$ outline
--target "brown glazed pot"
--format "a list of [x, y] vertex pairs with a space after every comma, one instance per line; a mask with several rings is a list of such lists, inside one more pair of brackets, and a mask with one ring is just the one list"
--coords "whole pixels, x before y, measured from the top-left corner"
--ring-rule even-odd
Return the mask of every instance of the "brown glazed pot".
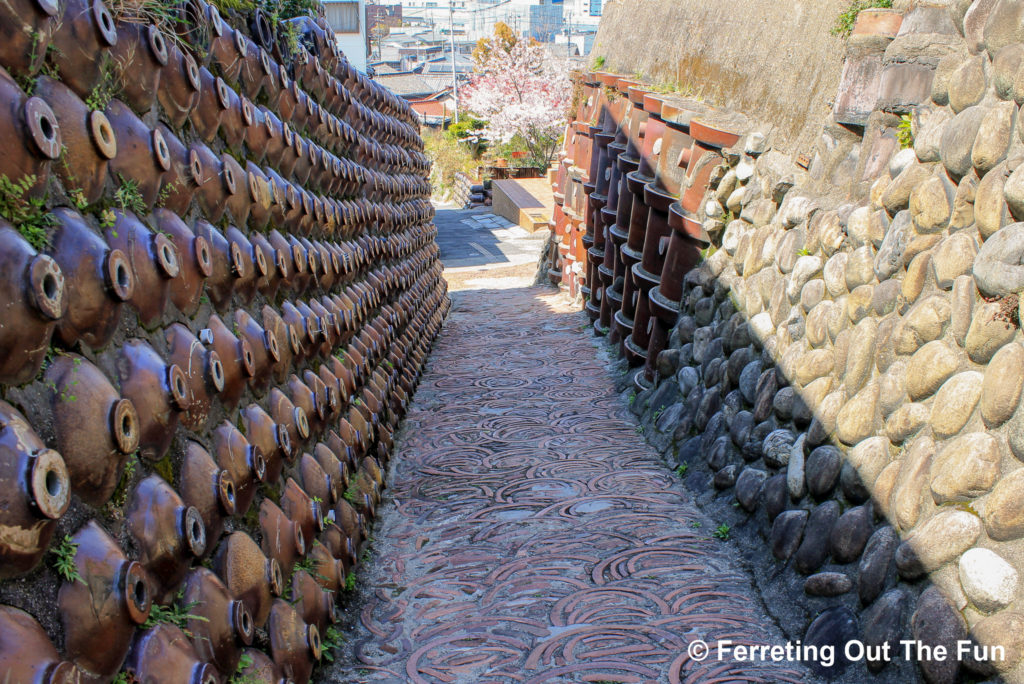
[[260, 450], [264, 455], [265, 469], [264, 482], [276, 483], [280, 477], [285, 462], [293, 459], [293, 449], [287, 428], [276, 423], [271, 416], [256, 403], [249, 405], [241, 411], [241, 418], [243, 422], [246, 438], [249, 443]]
[[346, 587], [347, 570], [343, 561], [334, 557], [326, 546], [319, 541], [315, 541], [307, 556], [314, 563], [313, 570], [313, 576], [319, 585], [330, 592], [338, 592]]
[[275, 336], [278, 340], [279, 358], [278, 362], [273, 365], [274, 380], [278, 383], [283, 383], [292, 366], [294, 355], [298, 349], [297, 338], [274, 308], [265, 305], [262, 310], [263, 324], [264, 329]]
[[236, 514], [236, 486], [229, 472], [217, 464], [209, 453], [199, 443], [189, 440], [186, 446], [181, 468], [179, 489], [183, 502], [199, 511], [206, 529], [207, 548], [206, 555], [213, 551], [222, 533], [224, 519]]
[[[357, 565], [357, 552], [361, 537], [357, 523], [355, 535], [350, 535], [336, 522], [330, 522], [321, 536], [321, 540], [332, 556], [341, 565], [342, 581], [347, 577], [348, 573], [354, 570]], [[349, 505], [347, 509], [357, 520], [361, 520], [353, 508]]]
[[134, 183], [145, 205], [151, 210], [157, 200], [164, 175], [170, 169], [171, 161], [169, 149], [160, 129], [151, 129], [124, 103], [116, 99], [110, 102], [105, 112], [114, 131], [117, 143], [117, 154], [110, 162], [110, 174], [115, 186], [124, 185], [126, 181]]
[[90, 110], [86, 105], [72, 90], [62, 83], [42, 75], [37, 81], [35, 93], [46, 101], [52, 110], [60, 127], [63, 148], [59, 161], [52, 166], [68, 193], [79, 192], [82, 200], [89, 204], [95, 203], [102, 197], [108, 173], [108, 164], [117, 154], [116, 136], [104, 112]]
[[160, 622], [147, 630], [137, 632], [125, 663], [125, 671], [132, 673], [136, 681], [145, 682], [149, 684], [220, 684], [221, 680], [215, 667], [207, 662], [203, 662], [190, 640], [180, 628], [170, 623]]
[[299, 379], [297, 375], [293, 374], [288, 379], [287, 391], [293, 404], [304, 411], [307, 418], [311, 435], [319, 434], [324, 426], [323, 419], [325, 415], [325, 402], [321, 402], [313, 390]]
[[172, 487], [157, 475], [151, 475], [137, 484], [130, 497], [124, 511], [128, 529], [138, 548], [140, 563], [146, 571], [155, 602], [162, 603], [169, 601], [181, 583], [192, 562], [204, 554], [207, 544], [202, 516], [196, 508], [186, 505]]
[[61, 81], [83, 98], [87, 98], [97, 83], [103, 78], [105, 65], [109, 72], [111, 61], [109, 50], [117, 41], [117, 32], [113, 18], [101, 0], [67, 0], [63, 3], [64, 13], [50, 40], [55, 48], [50, 55], [61, 76]]
[[286, 601], [278, 599], [273, 602], [268, 621], [268, 627], [271, 649], [271, 656], [275, 663], [297, 684], [305, 684], [309, 681], [314, 664], [321, 658], [321, 645], [319, 631], [315, 625], [307, 625], [297, 611]]
[[291, 596], [292, 604], [300, 615], [303, 621], [311, 625], [315, 625], [319, 631], [324, 632], [327, 627], [337, 622], [337, 615], [334, 608], [334, 592], [325, 591], [309, 572], [299, 571], [292, 575]]
[[261, 628], [265, 625], [274, 597], [282, 595], [284, 583], [281, 567], [276, 559], [265, 556], [255, 542], [245, 532], [234, 532], [224, 539], [218, 547], [213, 564], [215, 571], [232, 596], [244, 603], [256, 627]]
[[94, 349], [102, 348], [109, 342], [120, 320], [122, 304], [133, 296], [135, 280], [128, 259], [120, 249], [111, 249], [103, 239], [95, 233], [81, 215], [71, 209], [57, 208], [53, 213], [59, 224], [52, 240], [51, 254], [60, 267], [64, 277], [67, 311], [57, 324], [57, 335], [69, 347], [81, 340]]
[[237, 245], [241, 256], [243, 267], [239, 272], [235, 281], [234, 292], [244, 305], [250, 303], [255, 294], [257, 279], [266, 277], [269, 268], [262, 251], [255, 248], [243, 232], [234, 226], [229, 224], [225, 234], [226, 239], [233, 245]]
[[256, 164], [251, 161], [246, 163], [247, 186], [251, 201], [248, 225], [253, 231], [264, 231], [269, 224], [271, 217], [271, 207], [273, 200], [269, 179]]
[[258, 484], [264, 480], [266, 472], [266, 464], [261, 450], [248, 442], [243, 434], [230, 422], [225, 421], [214, 432], [214, 456], [218, 465], [227, 471], [236, 487], [235, 506], [237, 515], [244, 516], [248, 510], [255, 495]]
[[9, 404], [0, 401], [0, 492], [5, 492], [3, 506], [0, 510], [0, 524], [7, 532], [0, 542], [0, 580], [19, 575], [35, 567], [48, 546], [58, 519], [63, 515], [70, 501], [70, 477], [64, 462], [58, 453], [46, 447], [23, 416]]
[[8, 68], [15, 69], [34, 75], [41, 67], [54, 25], [53, 18], [59, 13], [59, 4], [54, 0], [12, 0], [0, 6], [0, 64]]
[[122, 395], [134, 404], [139, 420], [139, 454], [152, 462], [162, 459], [170, 445], [178, 425], [180, 412], [189, 407], [191, 399], [187, 377], [178, 365], [166, 362], [149, 344], [141, 340], [128, 340], [119, 350], [114, 365], [118, 372]]
[[30, 614], [10, 606], [0, 606], [0, 668], [9, 682], [21, 682], [35, 684], [81, 684], [81, 674], [74, 664], [62, 659], [42, 628]]
[[226, 197], [227, 207], [236, 224], [245, 226], [251, 209], [252, 201], [248, 187], [248, 179], [244, 168], [231, 155], [223, 154], [221, 158], [225, 180], [231, 179]]
[[219, 103], [217, 84], [219, 80], [207, 67], [199, 67], [199, 79], [200, 85], [198, 102], [189, 113], [189, 119], [196, 134], [207, 145], [211, 144], [216, 137], [220, 127], [223, 110]]
[[296, 522], [300, 527], [304, 540], [313, 540], [324, 528], [323, 506], [303, 490], [294, 479], [288, 478], [283, 491], [280, 505], [282, 510], [288, 518]]
[[271, 138], [274, 133], [273, 125], [269, 125], [263, 109], [254, 105], [249, 98], [242, 98], [242, 120], [245, 127], [244, 134], [244, 139], [249, 152], [248, 157], [250, 163], [261, 164], [266, 157]]
[[190, 429], [196, 431], [200, 429], [207, 423], [213, 399], [224, 389], [224, 369], [216, 351], [208, 351], [184, 324], [176, 323], [165, 330], [171, 361], [182, 369], [188, 369], [185, 378], [186, 393], [188, 397], [187, 404], [181, 417], [181, 423]]
[[221, 19], [215, 7], [211, 6], [209, 13], [209, 21], [211, 33], [211, 41], [209, 51], [211, 65], [216, 65], [220, 72], [224, 74], [226, 79], [234, 82], [238, 79], [241, 67], [241, 56], [238, 51], [234, 35], [234, 29]]
[[237, 404], [255, 370], [255, 362], [252, 348], [247, 339], [236, 337], [228, 327], [216, 314], [212, 314], [208, 322], [208, 327], [202, 331], [200, 336], [205, 340], [212, 339], [209, 345], [221, 361], [223, 372], [223, 389], [219, 396], [221, 402], [228, 410], [232, 410]]
[[306, 544], [300, 524], [289, 519], [280, 508], [269, 499], [264, 499], [260, 505], [259, 518], [262, 537], [261, 549], [267, 556], [276, 560], [279, 565], [283, 575], [290, 577], [294, 563], [305, 554]]
[[168, 63], [162, 68], [157, 96], [159, 102], [165, 114], [175, 129], [181, 129], [192, 111], [199, 104], [201, 83], [199, 67], [192, 55], [183, 51], [176, 45], [170, 45], [168, 49]]
[[221, 137], [230, 149], [236, 153], [241, 153], [244, 140], [244, 127], [242, 115], [242, 103], [238, 93], [219, 76], [216, 82], [218, 104], [221, 110], [221, 123], [219, 131]]
[[166, 209], [156, 209], [153, 214], [158, 230], [169, 238], [177, 250], [180, 264], [179, 276], [169, 282], [169, 295], [171, 303], [186, 316], [193, 316], [199, 308], [206, 278], [212, 274], [213, 268], [212, 256], [209, 245], [204, 238], [195, 235], [190, 227], [173, 212]]
[[276, 422], [287, 429], [289, 436], [289, 440], [297, 453], [303, 448], [310, 436], [310, 427], [305, 411], [297, 406], [278, 388], [274, 386], [271, 390], [269, 397], [269, 412]]
[[117, 26], [118, 39], [115, 45], [110, 48], [111, 55], [116, 65], [121, 97], [130, 107], [140, 114], [148, 113], [155, 103], [160, 83], [161, 72], [168, 63], [168, 46], [163, 34], [155, 25], [130, 22], [120, 22]]
[[251, 352], [253, 371], [249, 381], [252, 389], [258, 394], [262, 394], [268, 387], [273, 365], [280, 360], [280, 351], [277, 336], [266, 330], [244, 310], [239, 309], [234, 312], [234, 327], [238, 332], [239, 338], [247, 343]]
[[263, 652], [252, 648], [243, 649], [243, 657], [248, 657], [252, 663], [241, 669], [239, 674], [243, 678], [247, 677], [259, 684], [294, 684], [291, 680], [285, 677], [279, 667]]
[[165, 125], [161, 122], [157, 126], [166, 144], [170, 159], [170, 168], [163, 178], [156, 205], [170, 210], [180, 215], [186, 215], [198, 188], [204, 177], [202, 166], [198, 154], [186, 147], [178, 137]]
[[190, 157], [194, 155], [199, 161], [199, 167], [202, 172], [201, 180], [198, 181], [198, 190], [195, 196], [205, 218], [212, 222], [219, 222], [226, 209], [226, 201], [228, 194], [235, 192], [235, 180], [232, 174], [225, 175], [223, 163], [220, 157], [215, 154], [205, 145], [198, 141], [193, 143], [190, 149]]
[[302, 489], [307, 492], [309, 496], [316, 500], [322, 501], [326, 505], [332, 504], [336, 500], [334, 487], [330, 478], [314, 457], [308, 453], [304, 453], [299, 460], [298, 472], [302, 485]]
[[82, 581], [65, 581], [59, 591], [57, 601], [64, 628], [64, 652], [87, 676], [106, 681], [118, 672], [130, 647], [133, 633], [149, 616], [152, 598], [143, 567], [139, 563], [128, 559], [115, 541], [92, 519], [71, 538], [78, 548], [73, 562]]
[[212, 271], [206, 282], [206, 291], [215, 309], [222, 313], [226, 311], [230, 303], [237, 280], [247, 272], [246, 260], [241, 247], [236, 243], [229, 242], [219, 230], [206, 221], [198, 220], [194, 228], [195, 234], [204, 238], [211, 248], [212, 262]]
[[186, 605], [191, 605], [190, 613], [196, 617], [187, 620], [187, 628], [194, 646], [201, 659], [212, 663], [222, 672], [234, 673], [237, 668], [241, 654], [241, 649], [252, 644], [255, 628], [252, 615], [243, 601], [234, 599], [228, 589], [212, 571], [201, 566], [190, 571], [186, 577], [181, 601]]
[[180, 271], [180, 260], [176, 246], [166, 235], [151, 230], [132, 213], [114, 210], [115, 221], [113, 226], [107, 229], [105, 235], [110, 246], [121, 251], [127, 258], [133, 277], [135, 286], [128, 302], [135, 308], [144, 327], [150, 328], [162, 321], [169, 298], [171, 281], [178, 278]]
[[256, 284], [258, 290], [266, 296], [269, 300], [273, 300], [282, 281], [283, 277], [287, 275], [287, 265], [285, 255], [274, 248], [262, 233], [252, 232], [250, 236], [250, 241], [253, 246], [263, 252], [264, 260], [269, 271], [265, 277], [257, 278]]
[[27, 382], [37, 375], [47, 351], [56, 322], [63, 316], [67, 305], [64, 276], [58, 263], [49, 256], [40, 254], [8, 224], [0, 220], [0, 242], [4, 247], [0, 252], [0, 302], [4, 302], [2, 316], [4, 325], [0, 327], [0, 383], [17, 385]]
[[101, 506], [111, 497], [119, 481], [124, 462], [139, 446], [139, 417], [131, 401], [123, 398], [98, 368], [81, 356], [61, 353], [52, 360], [45, 374], [44, 383], [49, 389], [56, 445], [63, 457], [71, 480], [72, 491], [90, 506]]

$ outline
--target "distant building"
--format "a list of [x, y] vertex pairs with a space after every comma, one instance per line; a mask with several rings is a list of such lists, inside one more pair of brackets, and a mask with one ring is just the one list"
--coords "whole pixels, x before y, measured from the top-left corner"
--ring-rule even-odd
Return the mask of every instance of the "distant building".
[[365, 72], [367, 67], [368, 41], [365, 0], [324, 0], [325, 11], [328, 22], [334, 31], [337, 44], [352, 65], [359, 70]]
[[375, 4], [371, 3], [366, 5], [366, 20], [367, 30], [371, 31], [378, 25], [382, 25], [394, 28], [403, 26], [403, 8], [402, 4]]
[[554, 40], [555, 35], [563, 29], [563, 4], [561, 0], [542, 0], [540, 4], [528, 6], [528, 21], [525, 33], [526, 37], [542, 42], [550, 42]]

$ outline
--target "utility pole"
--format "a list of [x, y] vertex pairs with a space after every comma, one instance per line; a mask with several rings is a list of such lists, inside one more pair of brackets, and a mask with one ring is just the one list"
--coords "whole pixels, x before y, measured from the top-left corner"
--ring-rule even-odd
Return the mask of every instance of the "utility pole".
[[458, 89], [456, 68], [454, 30], [453, 17], [453, 12], [454, 0], [449, 0], [449, 28], [451, 48], [451, 62], [453, 82], [454, 108], [454, 123], [459, 123], [458, 100]]

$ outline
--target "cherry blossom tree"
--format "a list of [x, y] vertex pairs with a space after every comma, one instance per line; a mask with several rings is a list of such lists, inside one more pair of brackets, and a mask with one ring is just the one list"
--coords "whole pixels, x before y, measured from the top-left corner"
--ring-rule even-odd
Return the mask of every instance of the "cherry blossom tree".
[[476, 72], [460, 95], [460, 105], [488, 122], [481, 133], [492, 142], [507, 143], [518, 135], [526, 144], [532, 165], [542, 169], [546, 168], [557, 148], [565, 122], [565, 115], [572, 89], [566, 63], [557, 63], [541, 45], [521, 40], [510, 46], [496, 38], [490, 38], [495, 44], [477, 53]]

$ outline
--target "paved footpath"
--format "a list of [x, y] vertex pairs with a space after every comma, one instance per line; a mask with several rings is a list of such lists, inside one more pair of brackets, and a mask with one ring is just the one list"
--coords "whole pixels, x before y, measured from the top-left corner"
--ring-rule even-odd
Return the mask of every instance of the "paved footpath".
[[336, 682], [690, 682], [808, 682], [801, 666], [692, 660], [686, 653], [690, 641], [731, 639], [738, 643], [785, 644], [776, 626], [763, 615], [749, 581], [724, 543], [712, 537], [713, 525], [691, 503], [681, 484], [637, 434], [635, 421], [614, 391], [612, 375], [583, 335], [584, 316], [567, 308], [554, 289], [526, 288], [455, 292], [453, 310], [437, 343], [397, 448], [388, 493], [393, 499], [376, 525], [371, 562], [360, 578], [362, 609], [344, 652], [326, 680]]

